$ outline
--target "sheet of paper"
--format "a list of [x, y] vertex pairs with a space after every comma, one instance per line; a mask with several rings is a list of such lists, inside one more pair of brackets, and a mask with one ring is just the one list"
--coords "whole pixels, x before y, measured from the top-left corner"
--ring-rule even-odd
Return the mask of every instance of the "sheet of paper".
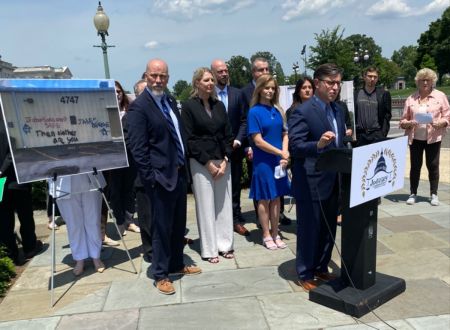
[[419, 112], [415, 114], [415, 120], [420, 124], [427, 124], [432, 122], [433, 118], [431, 113], [425, 113]]
[[281, 167], [281, 165], [279, 165], [275, 167], [274, 176], [277, 180], [278, 179], [282, 178], [286, 176], [286, 169]]

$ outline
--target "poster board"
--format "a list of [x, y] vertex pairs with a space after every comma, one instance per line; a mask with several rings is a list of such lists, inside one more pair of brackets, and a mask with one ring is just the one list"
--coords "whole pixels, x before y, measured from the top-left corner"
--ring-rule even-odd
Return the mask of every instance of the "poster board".
[[[353, 126], [351, 127], [356, 128], [355, 121], [355, 117], [354, 96], [354, 90], [353, 81], [343, 81], [343, 84], [341, 88], [340, 95], [340, 100], [346, 103], [349, 112], [349, 116]], [[353, 129], [352, 136], [353, 140], [356, 140], [356, 131], [357, 130]]]
[[92, 172], [94, 167], [98, 170], [104, 170], [129, 166], [128, 162], [115, 90], [114, 80], [73, 80], [51, 79], [0, 79], [0, 105], [18, 182], [23, 183], [47, 179], [54, 175], [61, 176]]
[[350, 208], [403, 188], [408, 138], [407, 136], [401, 137], [367, 145], [353, 149], [351, 180]]
[[[350, 119], [353, 124], [353, 127], [355, 127], [354, 102], [353, 81], [343, 81], [343, 84], [341, 88], [340, 95], [340, 100], [346, 103], [348, 108], [349, 112]], [[284, 86], [279, 86], [280, 89], [279, 102], [281, 106], [285, 111], [292, 105], [293, 99], [293, 94], [295, 90], [295, 85], [286, 85]], [[356, 140], [356, 133], [353, 129], [353, 139]]]

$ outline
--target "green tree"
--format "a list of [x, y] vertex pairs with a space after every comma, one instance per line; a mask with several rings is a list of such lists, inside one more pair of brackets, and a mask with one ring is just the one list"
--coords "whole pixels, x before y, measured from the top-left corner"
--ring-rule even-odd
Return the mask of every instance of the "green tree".
[[189, 87], [189, 83], [187, 81], [183, 80], [179, 80], [174, 84], [173, 89], [173, 93], [176, 98], [179, 98], [183, 91]]
[[422, 60], [420, 64], [420, 68], [428, 68], [437, 71], [437, 66], [433, 57], [428, 54], [425, 54], [422, 58]]
[[279, 84], [283, 85], [285, 82], [285, 75], [281, 65], [276, 58], [271, 52], [265, 51], [259, 51], [257, 52], [251, 56], [251, 61], [252, 63], [255, 59], [259, 57], [267, 59], [267, 60], [269, 64], [269, 68], [272, 75], [276, 76], [276, 79]]
[[178, 100], [182, 102], [188, 100], [190, 96], [192, 91], [192, 87], [191, 84], [188, 84], [187, 86], [180, 94], [177, 98]]
[[373, 38], [365, 35], [365, 34], [361, 35], [359, 34], [355, 34], [350, 36], [344, 39], [352, 43], [353, 48], [354, 52], [365, 54], [366, 49], [369, 56], [368, 60], [364, 61], [365, 65], [369, 66], [375, 63], [378, 59], [382, 57], [381, 52], [382, 54], [382, 48], [376, 44]]
[[417, 46], [403, 46], [398, 50], [394, 51], [391, 60], [399, 66], [400, 70], [400, 75], [404, 77], [408, 86], [414, 86], [414, 79], [417, 72], [417, 69], [414, 64], [416, 60], [417, 56]]
[[378, 61], [374, 64], [380, 69], [379, 83], [387, 88], [391, 88], [394, 84], [401, 71], [398, 65], [394, 62], [386, 58], [381, 57], [383, 58], [378, 59]]
[[427, 55], [432, 58], [439, 77], [440, 83], [442, 78], [443, 74], [450, 72], [450, 6], [443, 13], [442, 18], [430, 23], [428, 31], [423, 32], [418, 40], [417, 58], [414, 65], [418, 68], [425, 63], [430, 64], [431, 62]]
[[315, 34], [316, 45], [310, 47], [310, 54], [307, 67], [313, 70], [320, 65], [326, 63], [334, 63], [344, 70], [343, 80], [352, 80], [356, 76], [358, 76], [360, 70], [353, 60], [354, 47], [352, 41], [343, 38], [344, 30], [339, 26], [338, 26], [331, 30], [322, 30], [320, 34]]
[[238, 55], [236, 56], [232, 56], [227, 62], [228, 69], [229, 71], [230, 85], [234, 87], [241, 88], [247, 84], [252, 78], [251, 73], [251, 66], [250, 62], [247, 57], [242, 56]]

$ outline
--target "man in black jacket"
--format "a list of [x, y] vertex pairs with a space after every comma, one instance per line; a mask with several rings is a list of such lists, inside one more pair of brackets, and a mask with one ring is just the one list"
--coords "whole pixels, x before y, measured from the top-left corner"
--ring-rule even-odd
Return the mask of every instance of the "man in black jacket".
[[355, 91], [354, 98], [355, 112], [356, 132], [357, 146], [361, 146], [377, 142], [387, 137], [390, 126], [390, 120], [392, 116], [391, 111], [391, 96], [389, 92], [380, 87], [376, 87], [379, 76], [379, 70], [375, 67], [368, 67], [364, 73], [364, 88]]
[[220, 100], [224, 103], [232, 129], [234, 141], [233, 142], [233, 152], [230, 159], [231, 167], [232, 189], [233, 223], [234, 231], [239, 234], [247, 237], [251, 233], [239, 222], [244, 222], [241, 212], [241, 206], [240, 202], [241, 188], [240, 180], [241, 180], [244, 152], [243, 144], [245, 145], [247, 138], [247, 126], [246, 119], [243, 115], [241, 97], [241, 91], [229, 85], [229, 77], [227, 65], [223, 60], [217, 59], [211, 62], [211, 70], [215, 78], [216, 92]]

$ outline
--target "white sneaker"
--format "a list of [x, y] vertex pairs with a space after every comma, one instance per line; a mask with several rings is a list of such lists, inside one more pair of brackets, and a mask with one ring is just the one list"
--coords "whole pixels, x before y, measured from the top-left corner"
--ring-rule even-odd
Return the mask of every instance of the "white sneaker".
[[416, 196], [417, 198], [416, 194], [411, 194], [408, 199], [407, 198], [406, 204], [411, 205], [415, 204], [416, 200]]
[[432, 194], [431, 197], [431, 198], [430, 202], [432, 206], [438, 206], [439, 204], [439, 200], [437, 195], [436, 194]]

